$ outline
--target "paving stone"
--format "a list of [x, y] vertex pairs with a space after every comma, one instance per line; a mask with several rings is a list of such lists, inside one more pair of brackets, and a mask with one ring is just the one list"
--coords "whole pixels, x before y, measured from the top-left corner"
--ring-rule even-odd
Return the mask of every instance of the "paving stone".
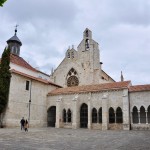
[[112, 130], [104, 131], [97, 130], [79, 129], [76, 130], [72, 129], [68, 129], [58, 128], [60, 129], [52, 128], [30, 128], [28, 132], [21, 131], [20, 128], [12, 128], [14, 129], [7, 128], [4, 128], [0, 129], [0, 150], [149, 150], [150, 148], [150, 131], [110, 131]]

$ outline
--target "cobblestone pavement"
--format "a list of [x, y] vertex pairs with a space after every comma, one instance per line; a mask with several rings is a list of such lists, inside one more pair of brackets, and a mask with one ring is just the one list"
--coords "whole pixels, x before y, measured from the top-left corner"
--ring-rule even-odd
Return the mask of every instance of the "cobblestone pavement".
[[20, 128], [10, 129], [11, 128], [0, 129], [0, 150], [150, 150], [150, 131], [102, 131], [98, 130], [78, 129], [66, 129], [44, 128], [30, 128], [28, 132], [21, 131]]

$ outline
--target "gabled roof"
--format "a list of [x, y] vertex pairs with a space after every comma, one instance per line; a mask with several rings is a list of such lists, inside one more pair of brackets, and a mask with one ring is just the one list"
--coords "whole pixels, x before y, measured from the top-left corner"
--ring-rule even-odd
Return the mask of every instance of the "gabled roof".
[[37, 71], [36, 72], [38, 71], [34, 68], [23, 59], [23, 58], [13, 54], [10, 54], [10, 62], [11, 62], [18, 65], [33, 71]]
[[117, 82], [103, 70], [100, 70], [105, 74], [115, 82]]
[[48, 95], [54, 95], [67, 94], [80, 93], [95, 92], [110, 90], [119, 89], [124, 89], [129, 88], [130, 84], [131, 86], [131, 81], [125, 81], [123, 82], [106, 83], [104, 84], [88, 85], [79, 86], [69, 87], [63, 88], [59, 88], [48, 93]]
[[140, 85], [130, 86], [129, 91], [130, 92], [137, 92], [146, 91], [150, 91], [150, 84], [146, 84], [148, 85]]
[[61, 87], [61, 86], [47, 80], [40, 78], [35, 77], [24, 73], [18, 71], [14, 69], [10, 70], [11, 72], [12, 73], [19, 74], [17, 75], [23, 76], [30, 79], [40, 82], [45, 83], [43, 84], [48, 84], [53, 85], [57, 87]]

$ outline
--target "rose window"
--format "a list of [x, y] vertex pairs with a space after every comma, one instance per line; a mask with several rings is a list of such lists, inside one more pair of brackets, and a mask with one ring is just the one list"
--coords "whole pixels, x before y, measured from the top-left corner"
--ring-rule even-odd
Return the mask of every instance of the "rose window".
[[68, 71], [67, 80], [67, 86], [69, 87], [74, 86], [78, 86], [79, 82], [77, 72], [76, 73], [75, 69], [71, 68], [73, 69], [70, 69], [69, 73]]

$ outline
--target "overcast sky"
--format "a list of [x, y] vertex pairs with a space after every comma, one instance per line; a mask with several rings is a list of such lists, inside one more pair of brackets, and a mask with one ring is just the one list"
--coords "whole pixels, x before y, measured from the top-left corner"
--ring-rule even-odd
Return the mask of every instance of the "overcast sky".
[[22, 42], [21, 52], [21, 56], [34, 67], [38, 67], [42, 71], [48, 74], [51, 74], [51, 67], [56, 68], [63, 59], [65, 55], [65, 53], [69, 46], [74, 45], [76, 49], [83, 37], [83, 32], [87, 27], [93, 32], [93, 39], [99, 43], [100, 53], [100, 60], [103, 64], [102, 69], [117, 81], [120, 81], [120, 73], [122, 70], [125, 80], [131, 80], [133, 85], [138, 84], [150, 84], [150, 0], [8, 0], [3, 7], [0, 7], [0, 54], [2, 53], [6, 45], [6, 41], [14, 35], [14, 27], [17, 23], [19, 26], [17, 35]]

